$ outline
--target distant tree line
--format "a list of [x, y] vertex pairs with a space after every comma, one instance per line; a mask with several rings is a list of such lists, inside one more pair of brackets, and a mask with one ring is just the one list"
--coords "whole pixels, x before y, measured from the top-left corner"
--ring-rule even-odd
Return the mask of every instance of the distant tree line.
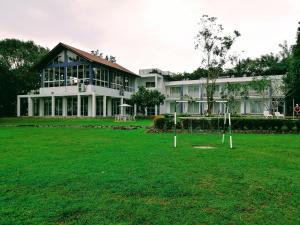
[[25, 94], [34, 89], [38, 88], [40, 84], [40, 77], [36, 70], [35, 72], [34, 66], [40, 59], [48, 53], [49, 49], [43, 47], [35, 44], [33, 41], [23, 41], [15, 39], [5, 39], [0, 41], [0, 116], [12, 116], [16, 115], [16, 109], [17, 95], [21, 94]]

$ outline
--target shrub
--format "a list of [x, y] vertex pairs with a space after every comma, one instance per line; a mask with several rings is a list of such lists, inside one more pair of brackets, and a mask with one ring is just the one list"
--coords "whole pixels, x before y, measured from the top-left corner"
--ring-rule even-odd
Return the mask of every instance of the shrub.
[[[232, 125], [232, 130], [239, 130], [260, 131], [264, 131], [285, 132], [283, 133], [290, 132], [299, 132], [298, 127], [300, 127], [300, 120], [276, 119], [267, 119], [234, 117], [231, 119]], [[223, 118], [215, 118], [209, 117], [193, 119], [188, 118], [178, 119], [177, 128], [188, 130], [211, 130], [215, 131], [219, 130], [223, 130], [223, 126], [224, 120]], [[169, 130], [173, 128], [173, 117], [168, 116], [166, 117], [159, 117], [155, 118], [154, 123], [155, 128], [162, 130]]]

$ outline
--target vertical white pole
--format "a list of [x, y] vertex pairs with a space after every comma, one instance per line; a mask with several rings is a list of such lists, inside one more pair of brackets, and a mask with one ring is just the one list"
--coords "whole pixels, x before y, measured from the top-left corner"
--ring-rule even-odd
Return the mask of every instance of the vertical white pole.
[[29, 117], [33, 116], [33, 101], [31, 97], [28, 97], [28, 116], [31, 116]]
[[21, 97], [17, 96], [17, 116], [20, 117], [20, 98]]
[[174, 134], [174, 146], [176, 149], [177, 143], [176, 130], [176, 110], [174, 113], [174, 128], [175, 126], [174, 131], [175, 131]]
[[55, 115], [55, 97], [53, 96], [51, 96], [51, 116], [54, 117]]
[[226, 123], [226, 116], [227, 114], [225, 110], [224, 111], [224, 125], [223, 130], [224, 128], [222, 138], [222, 144], [224, 144], [225, 138], [225, 131], [226, 127], [225, 129]]
[[228, 117], [229, 125], [230, 139], [230, 147], [232, 150], [233, 145], [232, 147], [232, 140], [231, 127], [231, 117], [229, 112]]

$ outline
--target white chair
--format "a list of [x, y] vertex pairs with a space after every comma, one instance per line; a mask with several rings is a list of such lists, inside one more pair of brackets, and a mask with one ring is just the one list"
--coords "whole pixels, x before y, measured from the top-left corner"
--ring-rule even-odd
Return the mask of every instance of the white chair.
[[275, 115], [277, 119], [280, 118], [284, 118], [284, 115], [279, 112], [275, 112]]
[[273, 115], [268, 112], [270, 111], [264, 111], [263, 114], [265, 118], [267, 118], [271, 117], [272, 119]]

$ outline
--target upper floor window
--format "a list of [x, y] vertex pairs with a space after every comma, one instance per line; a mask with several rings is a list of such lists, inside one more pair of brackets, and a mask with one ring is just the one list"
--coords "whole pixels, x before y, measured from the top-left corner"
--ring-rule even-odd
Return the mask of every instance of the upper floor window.
[[67, 51], [67, 58], [68, 62], [79, 62], [80, 61], [80, 57], [72, 52], [71, 51]]
[[146, 87], [149, 88], [155, 87], [155, 82], [146, 82]]
[[61, 53], [54, 57], [50, 64], [60, 64], [65, 62], [64, 57], [64, 52], [61, 52]]

